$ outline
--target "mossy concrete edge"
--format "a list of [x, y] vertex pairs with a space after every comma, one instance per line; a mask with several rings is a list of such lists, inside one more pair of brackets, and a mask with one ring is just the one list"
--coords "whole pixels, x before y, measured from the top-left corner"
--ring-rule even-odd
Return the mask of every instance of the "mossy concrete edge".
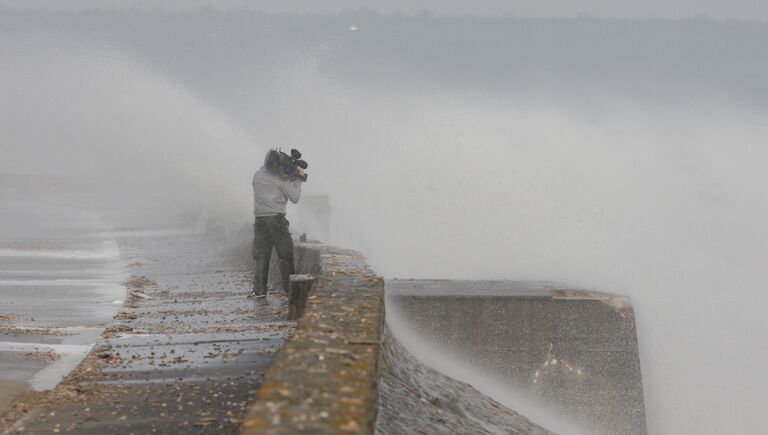
[[361, 253], [312, 243], [298, 243], [296, 247], [297, 272], [315, 274], [317, 278], [302, 318], [298, 320], [293, 336], [289, 337], [273, 365], [267, 373], [241, 429], [242, 434], [271, 434], [306, 433], [319, 434], [352, 433], [372, 433], [376, 417], [381, 351], [381, 338], [384, 320], [384, 281], [372, 271]]

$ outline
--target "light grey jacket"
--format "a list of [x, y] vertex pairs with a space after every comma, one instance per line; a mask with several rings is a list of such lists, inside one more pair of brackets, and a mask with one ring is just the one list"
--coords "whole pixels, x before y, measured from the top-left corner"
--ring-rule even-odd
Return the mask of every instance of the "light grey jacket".
[[297, 180], [293, 181], [285, 180], [281, 179], [277, 174], [262, 167], [254, 175], [252, 183], [254, 194], [254, 215], [258, 217], [282, 214], [286, 214], [286, 204], [289, 199], [294, 204], [298, 202], [301, 194], [301, 182]]

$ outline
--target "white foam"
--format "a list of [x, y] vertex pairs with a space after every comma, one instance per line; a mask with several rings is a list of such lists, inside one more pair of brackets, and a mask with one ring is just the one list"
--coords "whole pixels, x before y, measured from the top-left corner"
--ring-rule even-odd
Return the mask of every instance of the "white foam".
[[42, 370], [36, 373], [34, 377], [30, 381], [30, 386], [37, 391], [43, 391], [52, 389], [71, 371], [80, 363], [85, 356], [84, 352], [75, 354], [63, 354], [60, 359], [47, 366]]
[[7, 278], [19, 277], [50, 278], [64, 279], [69, 276], [100, 276], [104, 279], [115, 279], [116, 273], [107, 273], [106, 269], [86, 269], [64, 270], [36, 270], [0, 270], [0, 276]]
[[103, 328], [84, 326], [53, 327], [28, 326], [20, 325], [14, 325], [13, 328], [15, 330], [31, 332], [48, 332], [52, 331], [57, 333], [66, 334], [80, 334], [84, 332], [102, 331]]
[[114, 261], [120, 259], [120, 252], [117, 244], [113, 241], [103, 241], [101, 249], [95, 250], [80, 250], [22, 249], [0, 248], [0, 257], [21, 258], [36, 258], [59, 259], [92, 260], [110, 260]]
[[6, 286], [11, 287], [27, 286], [40, 287], [46, 287], [50, 286], [59, 287], [101, 287], [107, 285], [115, 285], [115, 280], [83, 279], [58, 279], [48, 280], [30, 279], [28, 280], [0, 280], [0, 287]]
[[91, 344], [86, 345], [64, 344], [31, 343], [7, 342], [0, 342], [0, 352], [46, 352], [51, 351], [60, 354], [77, 354], [79, 355], [88, 353], [93, 345]]

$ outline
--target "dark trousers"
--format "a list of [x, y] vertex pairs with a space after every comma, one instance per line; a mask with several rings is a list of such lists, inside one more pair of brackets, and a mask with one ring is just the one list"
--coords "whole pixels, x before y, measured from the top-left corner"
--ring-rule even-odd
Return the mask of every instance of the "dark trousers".
[[294, 245], [289, 230], [289, 223], [284, 214], [255, 218], [254, 228], [253, 257], [255, 261], [254, 291], [258, 294], [266, 294], [271, 254], [274, 246], [279, 260], [279, 267], [284, 288], [287, 292], [290, 275], [295, 273], [294, 266]]

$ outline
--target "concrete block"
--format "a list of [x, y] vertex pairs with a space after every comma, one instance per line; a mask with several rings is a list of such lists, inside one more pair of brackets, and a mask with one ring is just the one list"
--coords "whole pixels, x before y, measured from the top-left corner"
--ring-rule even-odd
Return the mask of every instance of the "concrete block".
[[435, 280], [431, 281], [401, 281], [387, 282], [394, 290], [387, 302], [421, 335], [451, 353], [464, 356], [466, 362], [497, 378], [502, 383], [518, 391], [526, 391], [564, 412], [567, 416], [605, 433], [646, 434], [641, 374], [633, 310], [627, 299], [617, 295], [567, 289], [554, 289], [551, 283], [535, 285], [525, 282], [492, 282]]
[[289, 289], [288, 288], [289, 298], [289, 311], [288, 316], [289, 320], [295, 320], [301, 317], [305, 309], [308, 296], [312, 289], [315, 280], [315, 276], [304, 274], [295, 274], [290, 276]]

